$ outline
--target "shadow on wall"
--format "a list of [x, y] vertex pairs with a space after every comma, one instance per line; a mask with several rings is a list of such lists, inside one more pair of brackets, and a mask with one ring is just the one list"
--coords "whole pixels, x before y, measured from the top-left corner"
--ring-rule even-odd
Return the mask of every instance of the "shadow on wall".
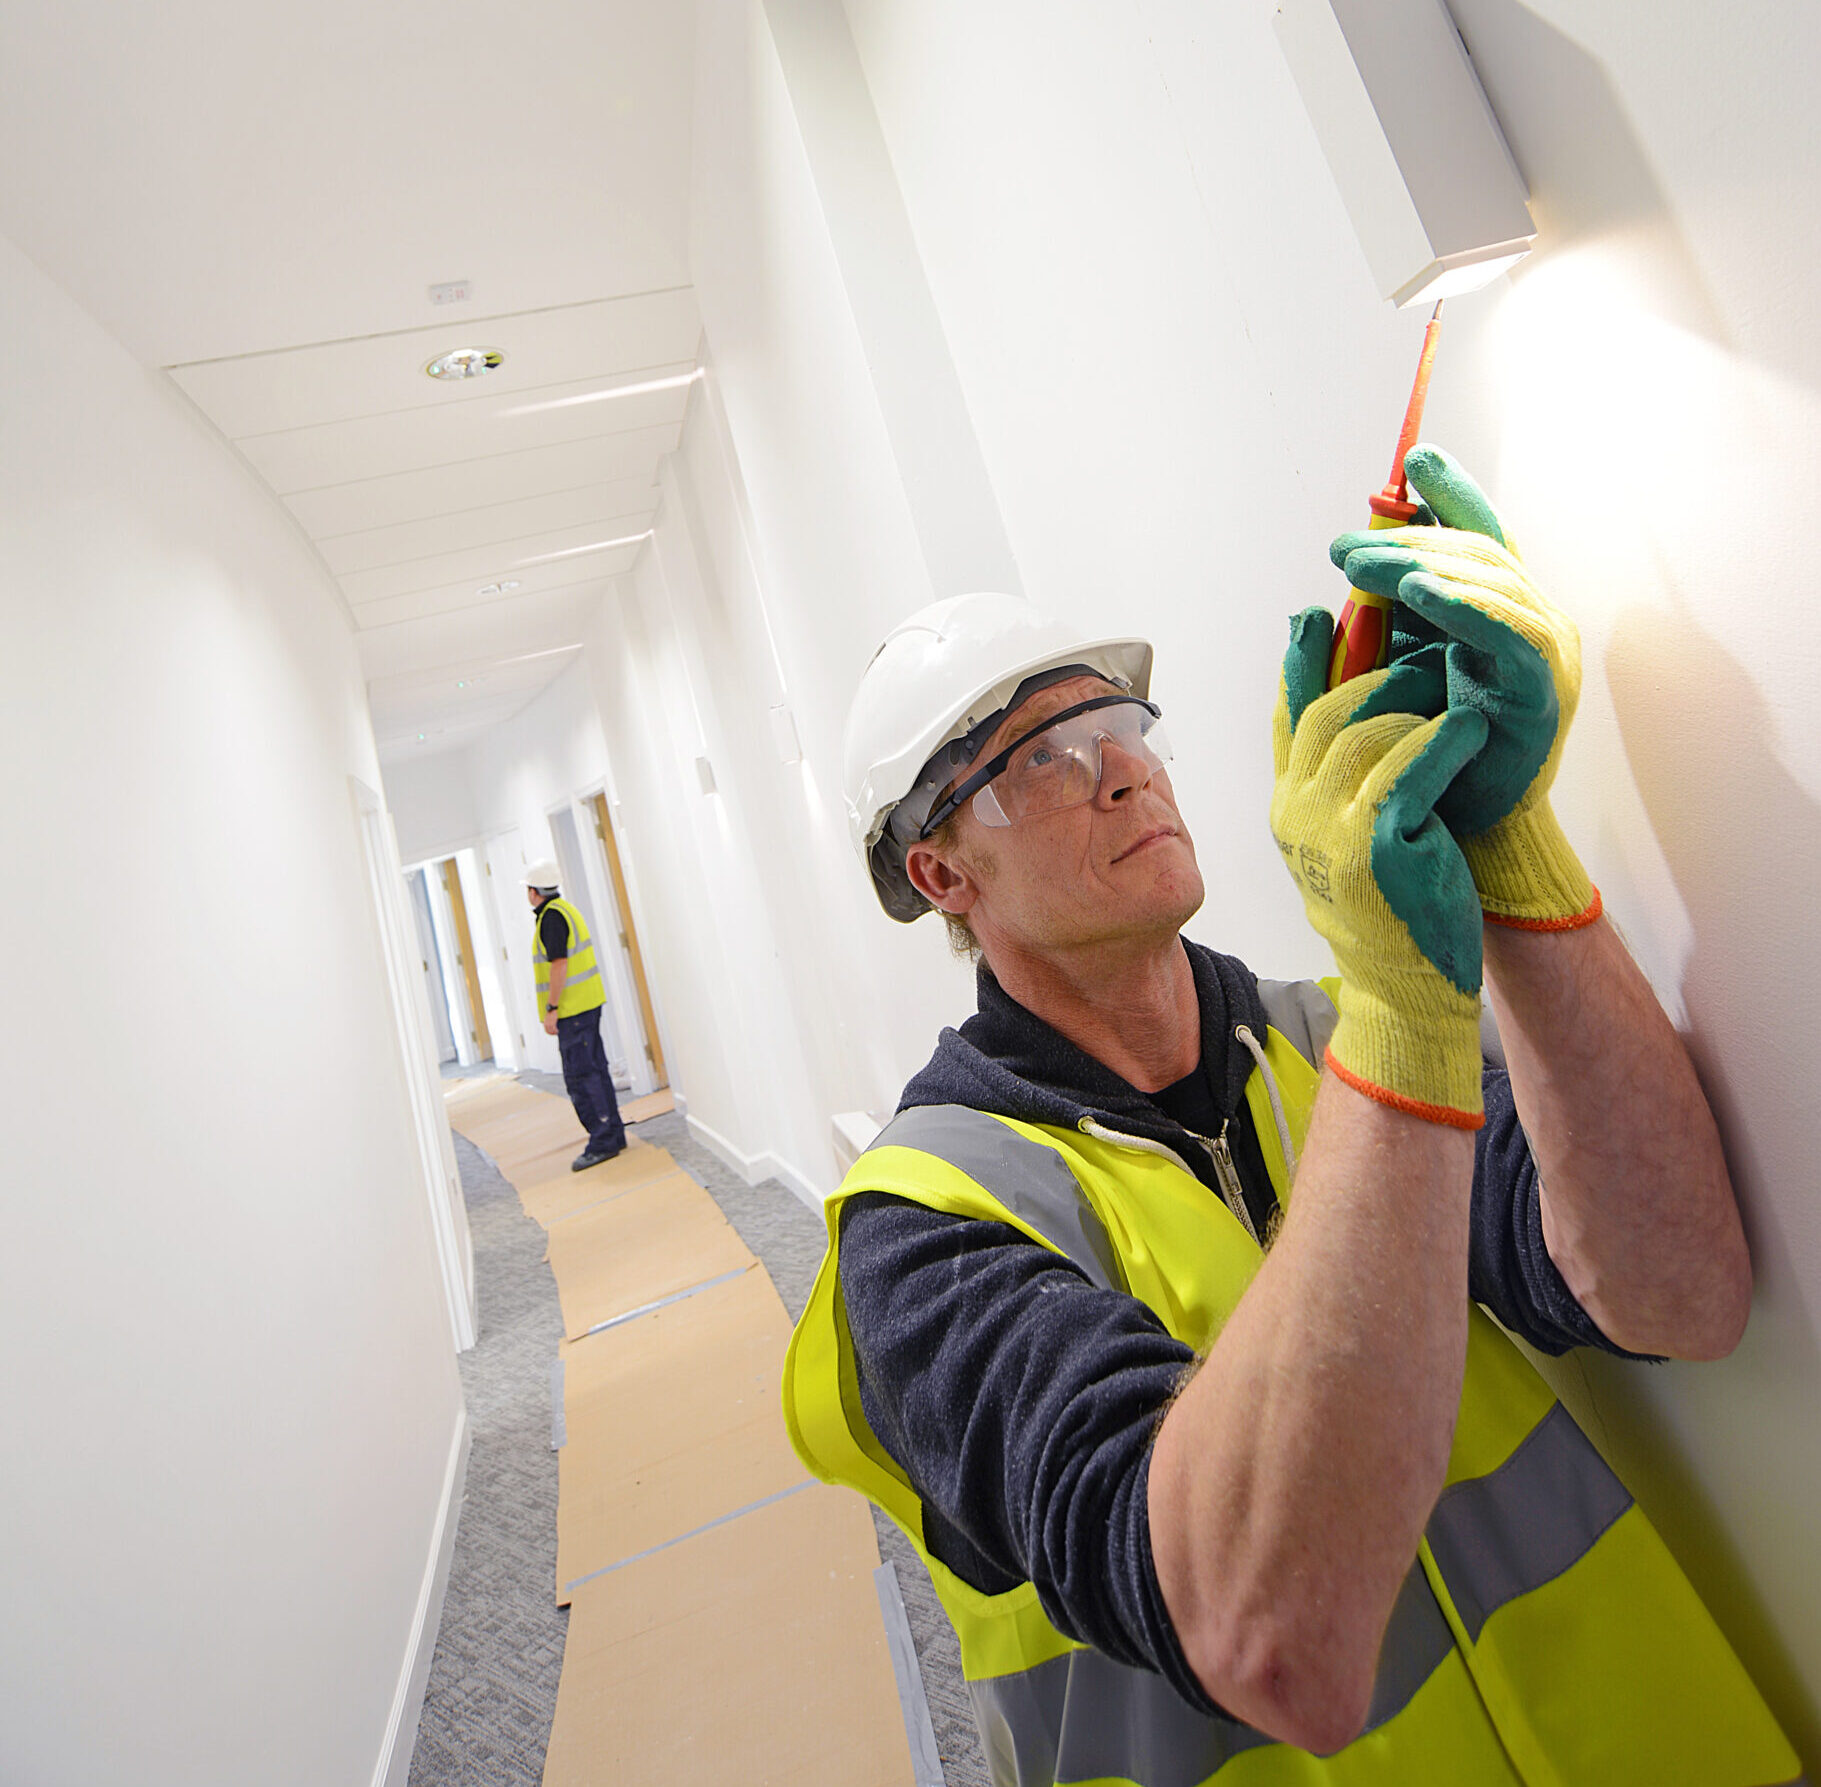
[[1531, 193], [1531, 209], [1540, 234], [1535, 263], [1590, 245], [1620, 246], [1639, 274], [1636, 287], [1650, 309], [1663, 320], [1731, 351], [1737, 347], [1709, 288], [1674, 219], [1674, 211], [1633, 129], [1624, 104], [1601, 62], [1516, 0], [1450, 0], [1450, 7]]
[[[1758, 1292], [1746, 1341], [1726, 1365], [1677, 1369], [1666, 1399], [1701, 1399], [1703, 1419], [1737, 1442], [1730, 1524], [1750, 1509], [1798, 1574], [1812, 1570], [1812, 1489], [1821, 1355], [1812, 1300], [1821, 1284], [1821, 1242], [1808, 1219], [1816, 1161], [1821, 1161], [1821, 1043], [1812, 994], [1815, 891], [1821, 884], [1821, 809], [1778, 759], [1771, 711], [1745, 671], [1679, 604], [1670, 611], [1638, 606], [1618, 615], [1605, 658], [1608, 679], [1632, 774], [1690, 920], [1694, 940], [1682, 984], [1691, 1053], [1717, 1115], [1751, 1243]], [[1641, 1485], [1656, 1486], [1648, 1507], [1810, 1761], [1821, 1754], [1821, 1722], [1790, 1659], [1792, 1634], [1776, 1632], [1748, 1585], [1736, 1546], [1689, 1471], [1656, 1403], [1640, 1408], [1634, 1369], [1589, 1359], [1588, 1380], [1606, 1413], [1624, 1407], [1625, 1439]]]

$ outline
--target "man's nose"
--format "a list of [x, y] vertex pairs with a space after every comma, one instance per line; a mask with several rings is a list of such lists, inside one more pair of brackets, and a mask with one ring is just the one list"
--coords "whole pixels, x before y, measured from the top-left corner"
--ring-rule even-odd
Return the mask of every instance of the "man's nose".
[[1101, 735], [1101, 770], [1095, 798], [1096, 805], [1108, 807], [1148, 784], [1155, 772], [1153, 766], [1143, 755], [1122, 746], [1109, 735]]

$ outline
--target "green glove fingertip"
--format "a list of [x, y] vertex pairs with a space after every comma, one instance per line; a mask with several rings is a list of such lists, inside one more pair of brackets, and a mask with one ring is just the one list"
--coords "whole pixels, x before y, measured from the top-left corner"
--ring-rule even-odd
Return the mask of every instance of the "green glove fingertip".
[[1488, 498], [1468, 473], [1443, 449], [1421, 442], [1408, 450], [1404, 460], [1404, 471], [1410, 487], [1424, 500], [1437, 523], [1448, 528], [1479, 533], [1503, 546], [1508, 545], [1504, 531]]
[[1308, 705], [1325, 692], [1333, 639], [1334, 617], [1325, 607], [1313, 606], [1292, 616], [1290, 622], [1290, 642], [1283, 661], [1283, 683], [1291, 730], [1295, 729]]

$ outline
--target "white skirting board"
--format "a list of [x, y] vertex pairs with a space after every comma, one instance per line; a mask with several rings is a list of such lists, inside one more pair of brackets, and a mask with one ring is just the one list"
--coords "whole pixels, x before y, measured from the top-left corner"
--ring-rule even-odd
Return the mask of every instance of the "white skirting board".
[[747, 1185], [755, 1185], [769, 1178], [776, 1178], [812, 1210], [820, 1214], [824, 1198], [806, 1175], [774, 1153], [746, 1154], [712, 1128], [693, 1115], [686, 1115], [686, 1124], [692, 1137], [734, 1171]]
[[451, 1566], [471, 1444], [471, 1433], [465, 1402], [458, 1410], [439, 1507], [419, 1596], [382, 1747], [372, 1777], [373, 1787], [406, 1787], [424, 1695], [434, 1654]]

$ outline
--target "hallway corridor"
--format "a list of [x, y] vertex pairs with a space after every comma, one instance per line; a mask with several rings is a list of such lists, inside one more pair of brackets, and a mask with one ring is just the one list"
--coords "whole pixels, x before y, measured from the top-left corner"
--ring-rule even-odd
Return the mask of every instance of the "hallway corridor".
[[[409, 1787], [535, 1787], [545, 1780], [693, 1779], [676, 1765], [604, 1754], [598, 1774], [546, 1773], [546, 1749], [556, 1709], [569, 1612], [554, 1605], [549, 1591], [557, 1560], [558, 1461], [552, 1369], [564, 1328], [541, 1229], [490, 1156], [458, 1132], [456, 1145], [475, 1248], [479, 1336], [460, 1364], [475, 1438], [445, 1604], [412, 1763]], [[691, 1138], [680, 1114], [635, 1119], [629, 1133], [642, 1143], [664, 1148], [705, 1188], [773, 1280], [794, 1321], [820, 1261], [824, 1232], [812, 1213], [775, 1182], [746, 1187]], [[880, 1549], [894, 1563], [918, 1660], [941, 1773], [915, 1777], [915, 1787], [986, 1787], [987, 1777], [962, 1683], [954, 1640], [918, 1559], [890, 1523], [874, 1513]], [[458, 1108], [463, 1093], [485, 1086], [486, 1075], [444, 1081]], [[560, 1093], [554, 1076], [527, 1073], [521, 1083]], [[718, 1695], [737, 1705], [741, 1690], [723, 1679]]]
[[[1398, 17], [1378, 0], [669, 0], [313, 0], [311, 5], [11, 0], [0, 6], [0, 849], [1, 1376], [0, 1787], [576, 1787], [627, 1743], [718, 1742], [742, 1692], [779, 1691], [742, 1735], [786, 1758], [833, 1739], [838, 1670], [865, 1665], [878, 1780], [810, 1767], [789, 1787], [901, 1787], [916, 1774], [894, 1663], [919, 1679], [943, 1787], [986, 1787], [956, 1636], [901, 1532], [746, 1419], [824, 1252], [824, 1208], [982, 990], [935, 917], [894, 923], [873, 875], [885, 784], [925, 770], [983, 697], [868, 699], [851, 749], [849, 712], [883, 641], [928, 607], [971, 591], [1028, 600], [1073, 641], [1143, 642], [1178, 814], [1206, 889], [1180, 934], [1274, 981], [1333, 974], [1273, 836], [1274, 731], [1290, 617], [1350, 600], [1329, 549], [1382, 484], [1430, 310], [1388, 304], [1328, 145], [1376, 112], [1307, 101], [1282, 31], [1298, 12], [1348, 73], [1338, 16]], [[1712, 1103], [1755, 1277], [1745, 1337], [1724, 1360], [1651, 1365], [1575, 1351], [1536, 1367], [1651, 1522], [1821, 1782], [1821, 1110], [1813, 910], [1821, 873], [1821, 633], [1809, 610], [1821, 506], [1821, 5], [1615, 0], [1421, 0], [1529, 197], [1534, 247], [1448, 304], [1424, 431], [1482, 482], [1579, 646], [1573, 736], [1552, 746], [1549, 801]], [[558, 1022], [596, 1011], [611, 1077], [644, 1162], [679, 1172], [671, 1205], [632, 1178], [567, 1240]], [[862, 1637], [830, 1660], [790, 1548], [826, 1537]], [[748, 1384], [657, 1349], [731, 1315], [745, 1298]], [[698, 1295], [585, 1334], [696, 1282], [615, 1279], [684, 1236], [714, 1255]], [[530, 903], [552, 875], [583, 946], [562, 979]], [[994, 1569], [1038, 1599], [1046, 1562], [1026, 1508]], [[979, 1374], [945, 1389], [923, 1432], [972, 1435]], [[715, 1413], [701, 1469], [637, 1450]], [[534, 1156], [479, 1116], [502, 1091], [543, 1139]], [[912, 1642], [895, 1653], [872, 1569], [897, 1579]], [[598, 1359], [651, 1360], [657, 1407]], [[614, 1785], [680, 1787], [667, 1760]]]

